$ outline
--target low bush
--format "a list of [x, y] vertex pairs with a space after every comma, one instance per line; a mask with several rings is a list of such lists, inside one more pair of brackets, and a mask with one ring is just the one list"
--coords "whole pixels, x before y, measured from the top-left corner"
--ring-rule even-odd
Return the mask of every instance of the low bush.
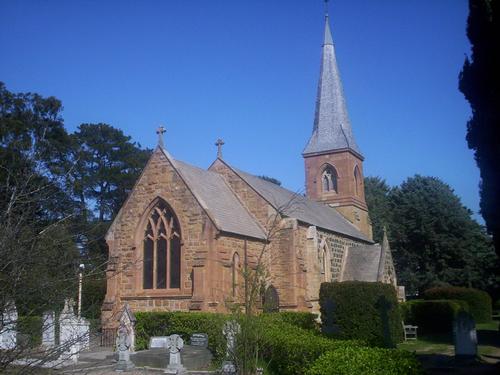
[[424, 374], [421, 364], [419, 363], [414, 354], [406, 351], [394, 349], [370, 348], [365, 347], [363, 348], [344, 347], [336, 350], [328, 352], [319, 357], [305, 373], [307, 375], [350, 375], [354, 374], [373, 375], [419, 375]]
[[473, 288], [455, 287], [440, 287], [438, 288], [432, 288], [424, 291], [422, 295], [424, 300], [436, 300], [440, 299], [455, 300], [461, 300], [467, 302], [471, 314], [477, 323], [483, 323], [490, 322], [492, 318], [492, 300], [488, 293]]
[[227, 316], [220, 314], [208, 313], [176, 312], [137, 312], [135, 315], [137, 320], [136, 325], [136, 346], [137, 350], [143, 350], [148, 348], [150, 337], [155, 336], [167, 336], [175, 333], [181, 335], [187, 344], [192, 333], [208, 333], [209, 341], [208, 347], [212, 352], [216, 361], [223, 359], [226, 348], [226, 342], [222, 332], [223, 326]]
[[266, 319], [264, 316], [261, 320], [263, 325], [261, 330], [262, 334], [260, 339], [261, 353], [263, 358], [268, 364], [268, 366], [274, 373], [282, 375], [302, 375], [312, 364], [317, 359], [325, 352], [349, 347], [358, 348], [362, 346], [362, 342], [354, 340], [333, 340], [326, 337], [320, 336], [311, 331], [299, 328], [288, 323], [282, 322], [276, 319]]
[[346, 339], [359, 339], [365, 341], [371, 346], [395, 347], [396, 343], [402, 342], [402, 322], [395, 289], [392, 285], [378, 282], [363, 282], [353, 281], [347, 282], [322, 283], [320, 290], [320, 306], [323, 332], [332, 337]]
[[458, 313], [463, 310], [469, 311], [469, 306], [465, 301], [457, 300], [413, 300], [400, 304], [404, 322], [407, 324], [418, 325], [420, 333], [432, 333], [434, 332], [449, 333], [453, 331], [453, 322]]
[[303, 329], [317, 331], [319, 330], [319, 325], [316, 319], [316, 315], [308, 312], [279, 312], [278, 315], [282, 321], [301, 328]]

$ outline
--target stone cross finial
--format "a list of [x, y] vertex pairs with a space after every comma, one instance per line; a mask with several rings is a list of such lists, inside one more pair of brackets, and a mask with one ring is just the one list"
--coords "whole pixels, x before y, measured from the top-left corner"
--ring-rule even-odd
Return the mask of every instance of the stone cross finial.
[[215, 144], [217, 147], [217, 156], [218, 158], [222, 158], [222, 146], [225, 144], [223, 140], [219, 138], [216, 142]]
[[162, 147], [164, 146], [163, 139], [163, 135], [166, 131], [165, 127], [162, 125], [160, 125], [156, 131], [156, 134], [158, 134], [158, 145]]

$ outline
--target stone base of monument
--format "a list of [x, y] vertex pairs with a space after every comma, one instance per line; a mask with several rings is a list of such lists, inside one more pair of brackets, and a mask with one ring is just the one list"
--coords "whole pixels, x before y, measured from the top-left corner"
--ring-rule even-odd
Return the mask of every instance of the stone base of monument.
[[187, 369], [185, 368], [181, 365], [168, 365], [164, 372], [166, 374], [176, 375], [180, 375], [187, 374]]
[[236, 367], [234, 363], [231, 361], [224, 361], [222, 364], [220, 373], [226, 375], [233, 375], [237, 373]]
[[115, 367], [115, 371], [120, 372], [124, 372], [133, 370], [135, 367], [135, 365], [130, 361], [118, 361]]
[[[207, 348], [185, 345], [181, 353], [182, 364], [188, 371], [203, 370], [209, 370], [213, 357], [211, 353]], [[156, 348], [157, 349], [152, 349], [140, 351], [131, 354], [130, 358], [136, 367], [145, 367], [159, 369], [164, 369], [168, 367], [169, 356], [166, 349], [162, 349]]]

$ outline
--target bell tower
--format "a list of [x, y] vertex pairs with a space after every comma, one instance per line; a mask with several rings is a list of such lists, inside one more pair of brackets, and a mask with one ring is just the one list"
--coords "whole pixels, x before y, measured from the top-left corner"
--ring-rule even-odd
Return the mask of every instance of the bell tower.
[[308, 198], [321, 202], [337, 210], [363, 233], [372, 239], [372, 230], [365, 198], [363, 176], [363, 162], [364, 158], [354, 139], [348, 114], [341, 81], [336, 59], [334, 46], [329, 23], [329, 17], [326, 13], [324, 39], [322, 50], [320, 76], [318, 86], [313, 130], [312, 134], [302, 154], [305, 162], [306, 193]]

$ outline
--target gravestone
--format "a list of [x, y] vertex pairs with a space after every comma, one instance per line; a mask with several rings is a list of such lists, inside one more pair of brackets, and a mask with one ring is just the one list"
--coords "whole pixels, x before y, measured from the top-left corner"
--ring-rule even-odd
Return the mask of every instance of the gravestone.
[[270, 285], [265, 291], [263, 298], [263, 311], [267, 313], [278, 312], [279, 312], [279, 297], [278, 293], [276, 289], [273, 285]]
[[121, 372], [125, 371], [129, 371], [134, 368], [134, 364], [130, 360], [130, 356], [131, 338], [127, 328], [125, 322], [121, 322], [118, 332], [116, 340], [116, 349], [118, 353], [118, 361], [115, 370]]
[[336, 306], [335, 301], [331, 299], [327, 299], [324, 306], [325, 314], [321, 316], [322, 326], [322, 332], [329, 336], [336, 334], [340, 331], [339, 327], [335, 323], [335, 312]]
[[169, 352], [169, 363], [164, 373], [171, 374], [176, 374], [178, 375], [186, 373], [186, 369], [183, 366], [181, 362], [181, 355], [180, 353], [184, 346], [183, 340], [178, 334], [174, 334], [167, 337], [167, 342], [166, 346]]
[[454, 336], [455, 352], [455, 356], [460, 357], [475, 357], [477, 354], [477, 335], [476, 331], [475, 322], [471, 315], [467, 312], [461, 311], [455, 319], [454, 324]]
[[2, 326], [0, 328], [0, 349], [7, 350], [11, 350], [16, 348], [17, 342], [17, 328], [18, 315], [16, 307], [14, 301], [7, 301], [1, 313], [1, 322]]
[[167, 336], [158, 336], [154, 337], [151, 337], [150, 340], [149, 345], [149, 349], [162, 348], [166, 348], [167, 344], [168, 338]]
[[226, 321], [223, 328], [223, 334], [226, 338], [227, 345], [226, 348], [226, 360], [222, 364], [221, 372], [228, 375], [237, 373], [236, 367], [234, 363], [234, 359], [236, 347], [236, 336], [241, 332], [241, 328], [238, 322], [233, 320], [229, 321]]
[[130, 338], [130, 352], [135, 352], [135, 327], [136, 319], [128, 303], [126, 303], [123, 308], [119, 319], [120, 327], [123, 323], [127, 329], [128, 335]]
[[66, 299], [64, 307], [59, 318], [59, 328], [60, 326], [59, 339], [60, 344], [63, 348], [66, 347], [75, 346], [78, 352], [85, 349], [89, 349], [90, 345], [90, 338], [89, 334], [90, 326], [89, 322], [85, 319], [76, 317], [74, 313], [74, 301], [71, 299]]
[[54, 311], [48, 311], [43, 313], [42, 322], [42, 346], [49, 348], [53, 347], [55, 344], [55, 315]]
[[190, 337], [190, 345], [195, 346], [206, 347], [204, 348], [208, 347], [208, 335], [205, 333], [193, 333]]

